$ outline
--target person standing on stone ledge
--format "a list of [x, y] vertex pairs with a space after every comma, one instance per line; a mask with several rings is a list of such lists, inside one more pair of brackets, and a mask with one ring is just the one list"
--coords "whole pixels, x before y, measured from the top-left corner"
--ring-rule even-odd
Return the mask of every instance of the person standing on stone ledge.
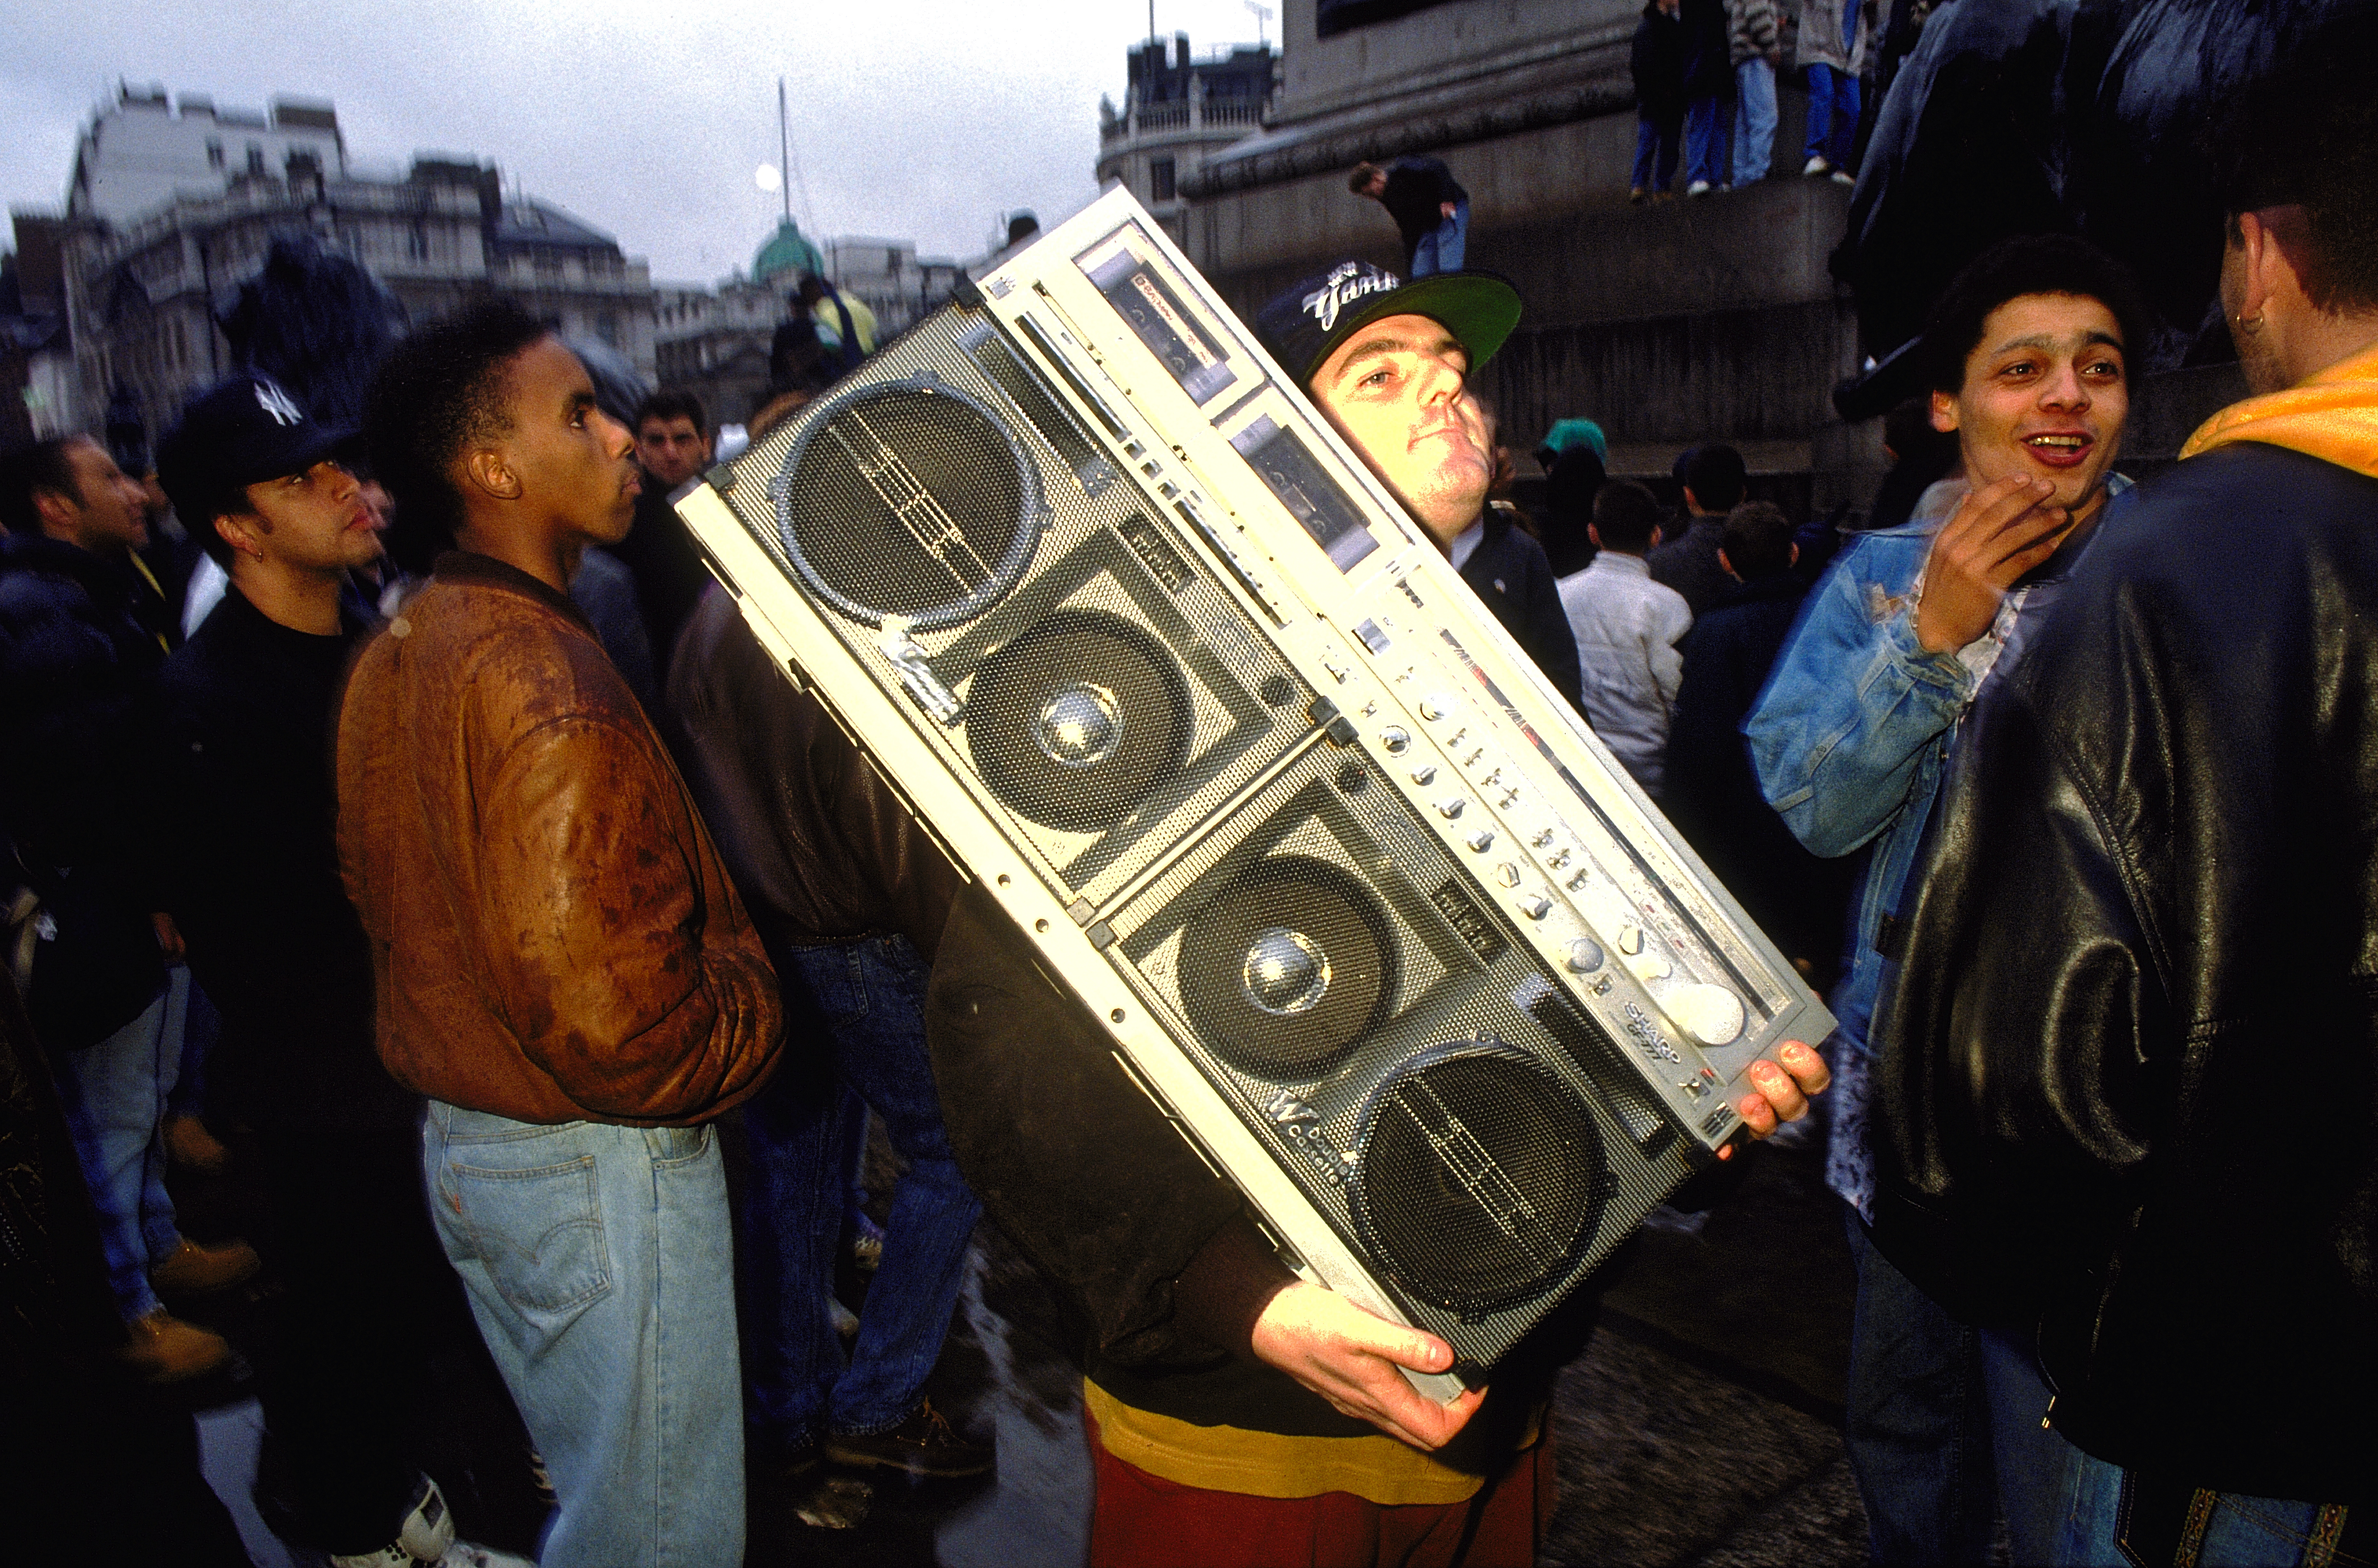
[[1463, 269], [1470, 205], [1467, 193], [1440, 160], [1408, 156], [1384, 167], [1367, 162], [1358, 164], [1350, 176], [1349, 189], [1379, 201], [1397, 222], [1405, 248], [1407, 276], [1413, 278]]

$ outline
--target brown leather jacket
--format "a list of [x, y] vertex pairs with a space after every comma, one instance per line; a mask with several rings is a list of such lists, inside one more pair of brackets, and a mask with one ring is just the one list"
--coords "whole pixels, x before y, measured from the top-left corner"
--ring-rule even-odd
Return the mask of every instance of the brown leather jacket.
[[574, 604], [534, 578], [486, 557], [453, 552], [358, 658], [339, 717], [338, 764], [340, 863], [373, 951], [378, 1052], [393, 1077], [426, 1096], [526, 1121], [680, 1125], [709, 1119], [757, 1091], [776, 1061], [784, 1026], [775, 978], [757, 937], [668, 756]]
[[712, 591], [690, 617], [670, 664], [667, 701], [685, 728], [689, 782], [771, 951], [902, 933], [931, 964], [953, 901], [965, 880], [815, 698], [789, 684], [723, 591]]

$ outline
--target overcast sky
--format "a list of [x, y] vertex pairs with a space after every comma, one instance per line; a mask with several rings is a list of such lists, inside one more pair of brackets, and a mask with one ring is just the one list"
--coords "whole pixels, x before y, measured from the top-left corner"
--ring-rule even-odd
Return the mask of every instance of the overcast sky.
[[[12, 206], [60, 206], [78, 131], [118, 79], [210, 96], [221, 108], [261, 109], [279, 94], [332, 100], [351, 161], [396, 166], [424, 149], [467, 153], [499, 163], [508, 181], [612, 233], [628, 254], [648, 257], [655, 280], [709, 282], [749, 260], [777, 221], [779, 197], [755, 186], [754, 169], [777, 161], [776, 77], [787, 78], [794, 153], [793, 213], [806, 233], [913, 238], [924, 255], [962, 257], [981, 252], [1003, 211], [1028, 206], [1051, 224], [1094, 197], [1099, 96], [1123, 101], [1126, 48], [1147, 33], [1147, 0], [892, 0], [835, 5], [688, 5], [670, 0], [412, 0], [403, 6], [294, 0], [5, 0], [0, 10], [0, 195]], [[1256, 38], [1257, 18], [1242, 0], [1156, 0], [1157, 30], [1189, 32], [1196, 54]]]

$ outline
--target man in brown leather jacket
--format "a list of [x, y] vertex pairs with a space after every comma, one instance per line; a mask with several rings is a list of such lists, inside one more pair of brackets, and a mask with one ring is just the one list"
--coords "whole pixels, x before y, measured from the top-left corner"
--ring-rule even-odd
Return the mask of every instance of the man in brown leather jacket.
[[730, 1239], [722, 1160], [708, 1120], [758, 1090], [775, 1062], [783, 1030], [776, 988], [759, 940], [660, 741], [564, 590], [580, 550], [626, 533], [639, 489], [629, 432], [600, 413], [584, 367], [549, 331], [513, 307], [489, 305], [427, 328], [404, 342], [375, 381], [366, 425], [377, 468], [399, 500], [399, 525], [451, 537], [430, 579], [360, 655], [340, 714], [338, 758], [340, 864], [372, 950], [379, 1055], [396, 1079], [428, 1098], [423, 1159], [439, 1237], [547, 1466], [559, 1502], [540, 1556], [543, 1564], [713, 1564], [740, 1561], [745, 1509]]

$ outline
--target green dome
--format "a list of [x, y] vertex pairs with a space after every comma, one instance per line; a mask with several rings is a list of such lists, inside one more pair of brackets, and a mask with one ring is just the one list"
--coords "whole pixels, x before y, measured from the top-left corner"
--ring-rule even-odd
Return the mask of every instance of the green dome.
[[825, 265], [821, 252], [799, 233], [796, 223], [788, 218], [782, 220], [774, 235], [758, 249], [751, 272], [755, 281], [764, 282], [786, 273], [796, 277], [804, 272], [825, 273]]

